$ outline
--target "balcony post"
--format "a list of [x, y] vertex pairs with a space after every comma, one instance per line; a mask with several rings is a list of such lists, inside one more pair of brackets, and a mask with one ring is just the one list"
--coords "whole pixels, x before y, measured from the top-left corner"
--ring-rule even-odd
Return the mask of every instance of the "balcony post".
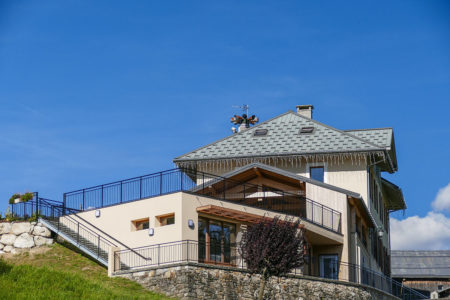
[[105, 206], [103, 205], [104, 203], [103, 202], [104, 196], [103, 195], [104, 191], [104, 187], [102, 184], [101, 189], [101, 207]]

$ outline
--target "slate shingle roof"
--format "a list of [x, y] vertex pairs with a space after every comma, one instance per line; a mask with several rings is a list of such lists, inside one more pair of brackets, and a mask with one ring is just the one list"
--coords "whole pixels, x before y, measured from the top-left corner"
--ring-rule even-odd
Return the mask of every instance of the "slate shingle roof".
[[[296, 113], [290, 111], [244, 131], [227, 137], [223, 139], [183, 155], [174, 159], [174, 162], [188, 161], [193, 160], [208, 160], [264, 156], [302, 155], [310, 154], [347, 153], [381, 151], [385, 150], [389, 138], [390, 134], [388, 129], [378, 130], [356, 131], [347, 132], [341, 131], [316, 121], [302, 116]], [[314, 131], [310, 134], [299, 134], [301, 127], [314, 127]], [[267, 129], [267, 136], [254, 136], [255, 129]], [[376, 144], [366, 138], [373, 138]]]
[[450, 278], [450, 250], [430, 251], [398, 251], [391, 251], [391, 267], [392, 277], [399, 278]]
[[368, 129], [350, 130], [346, 130], [344, 131], [348, 133], [367, 141], [369, 141], [373, 143], [382, 147], [390, 147], [391, 145], [393, 132], [392, 128], [377, 128], [375, 129]]

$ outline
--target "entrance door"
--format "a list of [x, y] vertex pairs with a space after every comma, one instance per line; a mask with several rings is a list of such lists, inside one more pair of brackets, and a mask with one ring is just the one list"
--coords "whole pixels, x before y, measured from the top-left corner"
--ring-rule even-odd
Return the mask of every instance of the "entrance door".
[[331, 279], [338, 279], [338, 256], [336, 255], [320, 255], [319, 258], [320, 273], [320, 277]]
[[198, 247], [199, 251], [199, 261], [205, 262], [230, 264], [232, 262], [235, 250], [234, 244], [235, 240], [235, 225], [233, 224], [215, 220], [203, 218], [199, 218], [198, 227], [198, 239], [199, 243]]

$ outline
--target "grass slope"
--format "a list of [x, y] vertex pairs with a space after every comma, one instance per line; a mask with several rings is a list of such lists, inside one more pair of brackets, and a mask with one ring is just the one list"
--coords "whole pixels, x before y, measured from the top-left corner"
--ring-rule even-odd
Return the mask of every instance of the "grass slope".
[[59, 244], [56, 244], [47, 249], [34, 253], [25, 252], [15, 256], [9, 256], [5, 259], [0, 259], [0, 299], [146, 299], [157, 300], [170, 298], [150, 292], [135, 282], [122, 278], [108, 278], [106, 269], [89, 259]]

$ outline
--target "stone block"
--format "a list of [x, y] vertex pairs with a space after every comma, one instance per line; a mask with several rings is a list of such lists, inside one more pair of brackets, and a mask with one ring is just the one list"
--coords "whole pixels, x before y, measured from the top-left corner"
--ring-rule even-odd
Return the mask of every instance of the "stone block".
[[5, 245], [4, 245], [0, 243], [0, 250], [4, 248]]
[[16, 235], [12, 234], [3, 234], [1, 238], [0, 239], [0, 243], [4, 244], [5, 245], [13, 245], [16, 239]]
[[33, 230], [33, 235], [41, 236], [46, 237], [50, 237], [51, 235], [51, 234], [50, 230], [45, 227], [39, 226], [35, 226]]
[[18, 236], [14, 242], [14, 247], [19, 248], [31, 248], [35, 246], [33, 236], [27, 233], [23, 233], [19, 236]]
[[11, 233], [11, 223], [0, 223], [0, 235], [2, 234], [6, 234]]
[[9, 252], [7, 253], [12, 252], [10, 251], [14, 248], [10, 245], [8, 245], [4, 247], [3, 250], [5, 252]]
[[34, 236], [34, 240], [35, 246], [52, 245], [53, 243], [53, 239], [44, 237], [42, 236]]
[[21, 222], [19, 223], [13, 223], [12, 227], [11, 232], [16, 235], [20, 235], [24, 233], [30, 233], [32, 229], [32, 225], [28, 222]]

